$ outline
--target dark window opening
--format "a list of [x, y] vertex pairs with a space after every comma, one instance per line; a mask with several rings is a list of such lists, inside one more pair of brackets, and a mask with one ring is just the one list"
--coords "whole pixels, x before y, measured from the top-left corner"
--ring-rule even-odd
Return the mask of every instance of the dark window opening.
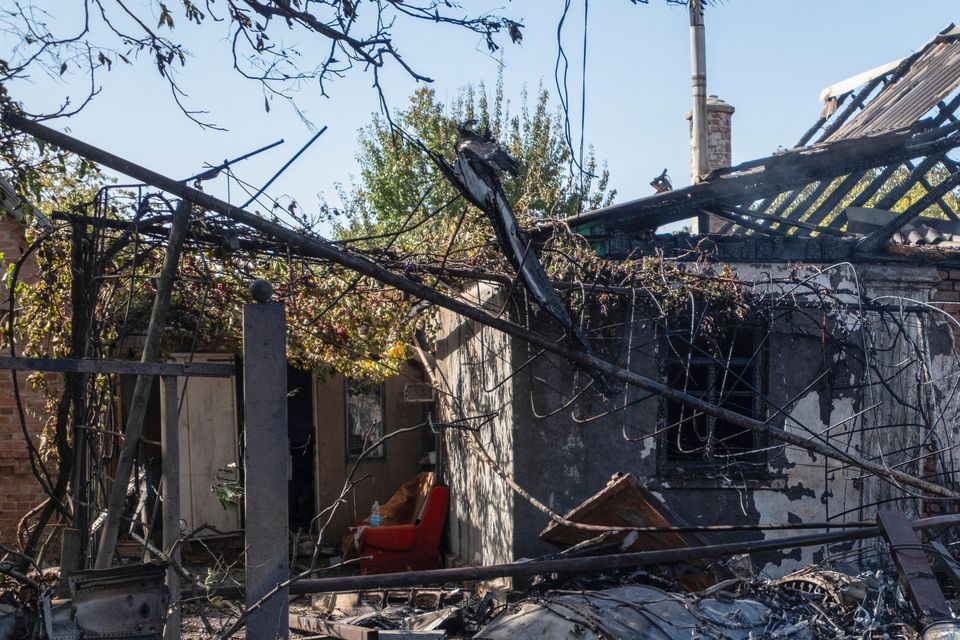
[[[764, 419], [765, 367], [766, 361], [765, 336], [760, 323], [746, 323], [732, 328], [715, 342], [698, 336], [691, 341], [689, 332], [673, 332], [664, 339], [663, 375], [669, 386], [737, 413], [757, 419]], [[678, 467], [717, 467], [736, 464], [765, 462], [763, 437], [759, 433], [696, 411], [677, 402], [664, 401], [661, 449], [661, 459], [669, 470]]]
[[[347, 453], [350, 458], [358, 456], [385, 436], [384, 384], [368, 385], [348, 378], [345, 382], [345, 410], [347, 429]], [[383, 442], [365, 456], [368, 458], [385, 458], [385, 447]]]
[[316, 511], [315, 482], [315, 441], [313, 379], [311, 372], [301, 370], [288, 366], [287, 374], [288, 384], [288, 432], [291, 460], [291, 478], [289, 484], [289, 510], [290, 528], [294, 531], [308, 531]]

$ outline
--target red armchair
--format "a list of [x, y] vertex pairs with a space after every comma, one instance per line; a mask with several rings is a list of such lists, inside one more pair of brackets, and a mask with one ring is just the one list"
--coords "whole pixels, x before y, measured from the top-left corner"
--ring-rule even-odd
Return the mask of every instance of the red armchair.
[[361, 532], [357, 543], [360, 553], [362, 574], [374, 574], [433, 569], [439, 566], [439, 545], [446, 519], [449, 501], [448, 487], [442, 485], [438, 485], [431, 488], [416, 523], [410, 524], [375, 527], [365, 527]]

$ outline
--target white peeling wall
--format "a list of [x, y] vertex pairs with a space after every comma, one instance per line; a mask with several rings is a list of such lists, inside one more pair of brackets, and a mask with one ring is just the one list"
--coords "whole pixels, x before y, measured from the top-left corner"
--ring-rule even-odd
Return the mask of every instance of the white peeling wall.
[[[950, 393], [959, 372], [952, 334], [944, 316], [935, 312], [919, 316], [905, 311], [927, 302], [938, 279], [935, 269], [870, 265], [865, 267], [846, 264], [830, 268], [802, 267], [796, 274], [837, 292], [849, 304], [861, 302], [857, 290], [885, 305], [904, 303], [905, 314], [863, 313], [839, 319], [848, 332], [848, 352], [797, 346], [798, 336], [781, 336], [770, 350], [769, 384], [772, 396], [789, 405], [783, 428], [800, 435], [825, 434], [838, 448], [918, 476], [951, 468], [953, 453], [948, 443], [958, 442], [956, 398]], [[793, 521], [874, 520], [878, 509], [899, 508], [913, 519], [930, 512], [930, 500], [909, 499], [901, 487], [795, 447], [786, 447], [770, 463], [782, 480], [776, 487], [755, 489], [752, 500], [762, 523], [783, 522], [786, 514]], [[784, 554], [766, 567], [766, 573], [780, 576], [823, 558], [827, 551], [819, 546]], [[741, 279], [762, 281], [785, 274], [786, 269], [772, 265], [737, 266]], [[833, 557], [854, 561], [866, 559], [872, 541], [848, 549], [829, 549]], [[814, 373], [828, 371], [829, 383], [815, 384]], [[765, 538], [788, 537], [796, 532], [765, 532]], [[758, 284], [758, 288], [786, 293], [784, 286]], [[866, 369], [856, 347], [867, 347]], [[821, 363], [806, 362], [820, 356]]]
[[[878, 508], [899, 507], [913, 517], [930, 511], [933, 500], [906, 499], [900, 488], [799, 448], [769, 442], [769, 474], [743, 479], [734, 469], [705, 478], [679, 477], [657, 467], [659, 400], [651, 398], [605, 418], [609, 406], [584, 397], [572, 403], [569, 398], [583, 372], [543, 357], [511, 377], [533, 354], [524, 344], [444, 312], [436, 354], [449, 394], [441, 399], [441, 419], [451, 423], [464, 416], [493, 415], [476, 435], [497, 464], [526, 490], [554, 510], [563, 514], [603, 487], [614, 472], [633, 472], [690, 524], [745, 524], [874, 519]], [[831, 443], [864, 458], [876, 458], [911, 474], [934, 474], [955, 467], [952, 443], [960, 443], [957, 425], [959, 370], [950, 326], [935, 313], [894, 323], [890, 314], [859, 313], [860, 297], [896, 296], [924, 303], [938, 279], [936, 270], [917, 267], [739, 264], [735, 271], [757, 291], [803, 302], [817, 287], [858, 310], [833, 316], [840, 347], [821, 330], [822, 307], [772, 325], [768, 351], [767, 394], [773, 406], [771, 423], [801, 435], [828, 434]], [[555, 550], [536, 538], [548, 518], [512, 492], [505, 481], [470, 450], [464, 432], [446, 430], [446, 478], [452, 490], [450, 545], [458, 563], [487, 564], [540, 555]], [[827, 550], [819, 547], [774, 554], [764, 568], [769, 575], [783, 575], [824, 557]], [[648, 376], [658, 376], [657, 356], [649, 350], [639, 352], [629, 368]], [[487, 286], [464, 294], [499, 314], [504, 302]], [[707, 537], [712, 542], [790, 536], [794, 531]], [[852, 562], [865, 558], [870, 549], [849, 546], [828, 551]], [[652, 328], [637, 321], [638, 345], [650, 340]], [[811, 288], [796, 287], [797, 279], [817, 285]], [[863, 347], [867, 346], [870, 367], [864, 368]]]
[[[476, 565], [512, 561], [514, 496], [507, 485], [472, 447], [473, 436], [503, 471], [509, 474], [513, 473], [512, 388], [510, 384], [497, 385], [512, 369], [511, 340], [499, 333], [444, 310], [435, 351], [439, 376], [446, 392], [439, 394], [438, 417], [442, 422], [476, 428], [471, 434], [454, 428], [444, 428], [444, 478], [451, 490], [448, 535], [448, 546], [454, 563]], [[465, 291], [461, 297], [472, 304], [481, 304], [489, 311], [497, 313], [502, 309], [503, 299], [488, 285], [479, 285]]]

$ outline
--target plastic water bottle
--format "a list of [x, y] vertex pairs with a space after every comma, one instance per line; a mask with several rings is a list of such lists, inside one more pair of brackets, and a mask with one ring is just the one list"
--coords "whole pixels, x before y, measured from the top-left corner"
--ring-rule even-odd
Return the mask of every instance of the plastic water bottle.
[[370, 527], [379, 527], [381, 523], [380, 506], [378, 501], [375, 501], [372, 506], [370, 518]]

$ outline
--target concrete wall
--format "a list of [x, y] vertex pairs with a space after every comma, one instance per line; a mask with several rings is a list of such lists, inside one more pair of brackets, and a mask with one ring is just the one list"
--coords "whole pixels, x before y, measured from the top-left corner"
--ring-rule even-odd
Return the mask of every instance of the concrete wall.
[[[45, 498], [30, 469], [30, 463], [17, 410], [10, 373], [3, 370], [0, 374], [0, 543], [16, 547], [16, 527], [23, 515]], [[27, 413], [26, 419], [27, 429], [36, 447], [40, 446], [40, 435], [44, 424], [45, 402], [41, 393], [33, 389], [27, 379], [28, 373], [18, 373], [19, 390]], [[16, 262], [27, 248], [22, 225], [4, 212], [0, 211], [0, 251], [5, 265]], [[28, 261], [21, 271], [21, 280], [28, 283], [37, 276], [33, 261]], [[6, 288], [0, 288], [0, 299], [6, 301], [8, 294]], [[48, 462], [52, 474], [56, 466]], [[0, 321], [6, 322], [5, 311]]]
[[[385, 456], [380, 459], [366, 459], [360, 462], [353, 480], [363, 478], [347, 496], [347, 505], [341, 506], [324, 535], [324, 544], [337, 544], [350, 522], [367, 517], [374, 501], [385, 502], [403, 483], [421, 471], [420, 461], [424, 454], [433, 448], [429, 430], [424, 428], [395, 436], [385, 442]], [[344, 376], [337, 375], [324, 380], [317, 380], [315, 388], [317, 488], [317, 511], [325, 509], [339, 498], [348, 474], [355, 462], [347, 455], [345, 417]], [[408, 383], [419, 383], [423, 381], [422, 371], [408, 364], [399, 375], [388, 378], [385, 383], [385, 432], [389, 434], [403, 428], [425, 423], [428, 404], [404, 402], [404, 386]]]
[[[435, 349], [437, 382], [443, 390], [438, 399], [437, 410], [441, 421], [478, 429], [474, 432], [451, 428], [443, 429], [443, 479], [451, 488], [451, 503], [448, 523], [448, 547], [455, 563], [485, 564], [508, 562], [514, 558], [514, 528], [517, 523], [514, 510], [517, 500], [507, 484], [483, 458], [486, 454], [501, 471], [511, 476], [516, 472], [514, 434], [524, 425], [515, 418], [514, 412], [520, 401], [515, 401], [515, 381], [500, 384], [512, 369], [516, 360], [516, 344], [503, 335], [450, 313], [441, 313], [441, 324]], [[462, 298], [495, 313], [503, 309], [504, 299], [488, 286], [481, 285], [464, 292]]]
[[[442, 348], [445, 375], [459, 377], [451, 390], [475, 412], [498, 409], [498, 418], [481, 433], [520, 486], [555, 511], [563, 514], [594, 493], [616, 472], [633, 472], [690, 524], [744, 524], [874, 518], [877, 508], [902, 495], [890, 485], [795, 447], [771, 447], [766, 472], [743, 475], [734, 467], [710, 475], [682, 474], [658, 464], [656, 430], [662, 425], [660, 400], [652, 398], [639, 402], [639, 389], [605, 403], [588, 391], [578, 395], [590, 378], [561, 361], [543, 356], [504, 383], [491, 398], [486, 391], [534, 355], [525, 344], [467, 324], [455, 324], [452, 314], [445, 314]], [[924, 327], [908, 318], [906, 337], [877, 314], [868, 314], [866, 326], [853, 317], [844, 320], [846, 346], [842, 349], [826, 344], [818, 325], [801, 314], [776, 321], [769, 336], [767, 382], [772, 423], [801, 434], [828, 432], [832, 440], [866, 458], [884, 452], [903, 451], [887, 458], [891, 464], [917, 457], [900, 468], [917, 476], [955, 466], [941, 450], [960, 439], [949, 380], [959, 371], [952, 332], [944, 317], [925, 316]], [[540, 555], [556, 550], [536, 538], [549, 519], [524, 499], [506, 494], [507, 486], [456, 440], [447, 440], [454, 502], [460, 505], [450, 531], [451, 549], [461, 562], [483, 562]], [[922, 267], [842, 266], [816, 274], [819, 267], [796, 270], [854, 302], [861, 286], [871, 298], [884, 295], [926, 301], [940, 280], [936, 269]], [[651, 327], [640, 321], [628, 323], [614, 342], [623, 350], [607, 356], [644, 375], [658, 377], [659, 358]], [[770, 573], [783, 574], [823, 556], [824, 549], [813, 548], [767, 558]], [[761, 281], [793, 272], [785, 265], [735, 265], [741, 279]], [[876, 429], [871, 426], [916, 422], [918, 415], [892, 400], [894, 394], [911, 403], [925, 403], [934, 425]], [[866, 331], [881, 352], [866, 375], [857, 353]], [[929, 501], [898, 501], [910, 516], [931, 511]], [[488, 368], [486, 379], [478, 381], [463, 365], [470, 360]], [[928, 366], [918, 361], [912, 341], [922, 344], [926, 335]], [[712, 535], [711, 542], [763, 537], [757, 534]], [[626, 402], [629, 408], [609, 415], [602, 414]], [[863, 389], [863, 381], [880, 382], [886, 386]], [[925, 376], [932, 384], [918, 384]]]
[[[615, 472], [630, 472], [642, 478], [656, 477], [657, 471], [657, 437], [650, 437], [657, 429], [660, 404], [657, 398], [638, 401], [647, 394], [631, 387], [605, 402], [591, 389], [583, 390], [593, 380], [586, 372], [578, 370], [556, 357], [542, 356], [517, 376], [514, 386], [516, 401], [513, 407], [515, 472], [518, 483], [557, 513], [565, 513], [603, 487]], [[658, 359], [649, 357], [657, 349], [652, 327], [647, 321], [638, 320], [620, 330], [618, 337], [625, 348], [617, 354], [601, 354], [627, 368], [649, 377], [659, 377]], [[549, 522], [549, 518], [524, 500], [516, 499], [514, 549], [516, 557], [531, 557], [556, 551], [555, 547], [539, 540], [538, 535]], [[525, 362], [534, 354], [530, 347], [517, 341], [515, 345], [515, 362]], [[540, 332], [547, 329], [538, 325]]]

